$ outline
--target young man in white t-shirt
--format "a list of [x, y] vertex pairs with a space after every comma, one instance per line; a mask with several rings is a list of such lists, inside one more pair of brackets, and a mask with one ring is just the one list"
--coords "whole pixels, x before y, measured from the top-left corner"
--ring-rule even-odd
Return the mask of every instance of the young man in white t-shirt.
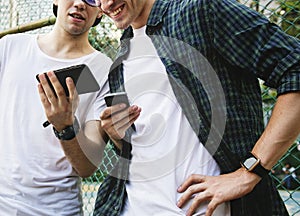
[[[80, 177], [90, 176], [96, 169], [100, 161], [105, 143], [103, 139], [98, 119], [101, 110], [105, 105], [101, 97], [108, 92], [107, 75], [111, 62], [108, 57], [97, 51], [91, 46], [88, 40], [88, 32], [91, 27], [99, 23], [102, 13], [96, 1], [62, 0], [53, 0], [53, 10], [57, 19], [52, 31], [43, 35], [21, 34], [6, 36], [0, 40], [0, 96], [1, 100], [0, 111], [0, 176], [0, 215], [82, 215], [82, 205], [80, 181]], [[74, 96], [75, 85], [70, 78], [66, 80], [70, 94], [68, 98], [52, 71], [63, 68], [84, 63], [90, 68], [100, 86], [100, 91]], [[51, 90], [44, 75], [39, 76], [41, 84], [37, 82], [36, 75], [46, 72], [51, 81], [58, 96]], [[52, 124], [44, 129], [42, 125], [46, 119]], [[95, 102], [99, 110], [94, 108]], [[53, 130], [57, 132], [57, 138]]]

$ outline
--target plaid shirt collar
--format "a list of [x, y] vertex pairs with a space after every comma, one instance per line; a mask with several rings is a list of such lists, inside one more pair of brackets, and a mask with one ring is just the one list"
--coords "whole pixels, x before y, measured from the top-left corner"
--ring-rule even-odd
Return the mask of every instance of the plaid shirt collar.
[[153, 9], [151, 11], [147, 24], [149, 26], [156, 26], [163, 21], [163, 17], [165, 16], [165, 12], [166, 13], [171, 1], [169, 0], [163, 0], [159, 1], [155, 1], [154, 6], [153, 4]]

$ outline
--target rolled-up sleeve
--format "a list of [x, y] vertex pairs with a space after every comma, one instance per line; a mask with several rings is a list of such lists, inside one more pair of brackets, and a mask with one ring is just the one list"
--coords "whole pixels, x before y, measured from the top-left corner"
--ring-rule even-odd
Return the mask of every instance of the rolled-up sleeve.
[[264, 16], [249, 8], [244, 5], [236, 3], [234, 0], [215, 0], [211, 9], [214, 15], [213, 20], [214, 44], [222, 56], [231, 64], [252, 73], [258, 78], [262, 79], [267, 86], [277, 89], [279, 95], [287, 92], [300, 90], [300, 41], [293, 37], [284, 33], [280, 27], [272, 23]]

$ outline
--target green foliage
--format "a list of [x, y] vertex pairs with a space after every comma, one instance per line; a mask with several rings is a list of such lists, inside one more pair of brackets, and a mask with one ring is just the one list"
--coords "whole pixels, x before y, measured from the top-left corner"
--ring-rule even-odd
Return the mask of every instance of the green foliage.
[[273, 104], [275, 103], [277, 95], [277, 91], [276, 90], [266, 86], [262, 84], [261, 85], [262, 97], [263, 103], [272, 105]]
[[283, 0], [285, 1], [280, 1], [280, 4], [281, 8], [287, 12], [294, 10], [298, 10], [299, 12], [300, 8], [300, 4], [299, 0]]
[[89, 40], [93, 47], [101, 52], [105, 53], [106, 55], [112, 59], [114, 59], [116, 55], [119, 45], [120, 30], [118, 30], [115, 26], [107, 17], [103, 17], [103, 18], [99, 25], [95, 27], [91, 28], [90, 32], [89, 33]]
[[103, 182], [104, 178], [106, 177], [107, 173], [100, 171], [102, 170], [97, 170], [92, 176], [85, 178], [84, 178], [81, 180], [85, 183], [90, 183], [92, 182], [99, 183]]
[[298, 0], [283, 0], [285, 1], [280, 1], [280, 5], [281, 9], [280, 15], [282, 16], [282, 21], [281, 26], [284, 31], [291, 35], [295, 37], [300, 38], [300, 1]]

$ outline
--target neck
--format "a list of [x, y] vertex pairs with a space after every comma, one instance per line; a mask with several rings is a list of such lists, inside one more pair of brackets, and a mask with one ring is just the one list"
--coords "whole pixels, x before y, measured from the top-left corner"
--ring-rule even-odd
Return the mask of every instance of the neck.
[[[54, 29], [49, 33], [44, 35], [40, 35], [38, 39], [38, 43], [40, 47], [41, 50], [48, 55], [56, 58], [60, 58], [69, 59], [78, 58], [89, 54], [95, 51], [93, 47], [90, 44], [88, 40], [88, 32], [85, 33], [80, 35], [73, 35], [58, 31]], [[48, 45], [51, 44], [51, 46]]]
[[142, 11], [141, 12], [140, 16], [136, 19], [137, 21], [132, 23], [132, 28], [137, 29], [142, 27], [146, 25], [150, 14], [151, 12], [151, 10], [155, 1], [156, 0], [147, 0]]

